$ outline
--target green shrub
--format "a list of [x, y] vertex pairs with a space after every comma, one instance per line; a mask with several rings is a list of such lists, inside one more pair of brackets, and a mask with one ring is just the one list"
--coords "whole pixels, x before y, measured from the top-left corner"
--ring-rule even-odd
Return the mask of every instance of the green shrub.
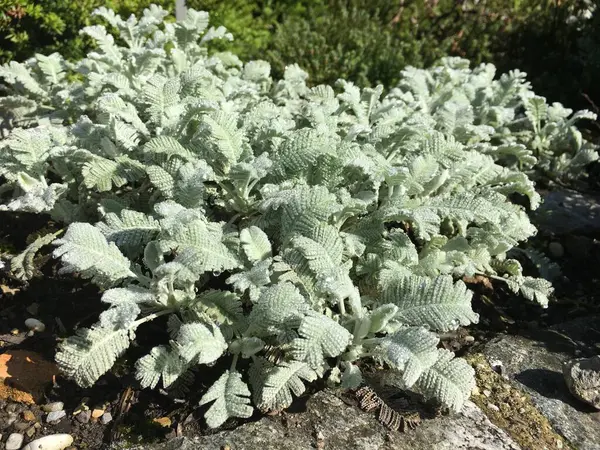
[[[586, 93], [593, 102], [600, 104], [600, 89], [595, 81], [600, 59], [597, 55], [600, 42], [597, 12], [591, 20], [571, 21], [570, 17], [580, 17], [590, 6], [590, 0], [559, 1], [555, 0], [379, 0], [230, 0], [187, 0], [188, 7], [210, 11], [215, 26], [223, 25], [235, 35], [234, 42], [217, 44], [212, 51], [230, 50], [243, 59], [266, 59], [271, 63], [275, 76], [281, 76], [287, 64], [296, 63], [308, 71], [310, 84], [333, 83], [340, 77], [364, 86], [382, 83], [386, 87], [395, 84], [405, 66], [428, 67], [444, 55], [464, 56], [473, 63], [492, 62], [503, 71], [517, 68], [526, 71], [538, 93], [577, 107], [591, 106], [582, 94]], [[123, 15], [141, 11], [151, 0], [84, 0], [77, 2], [62, 0], [0, 0], [0, 61], [23, 60], [38, 52], [45, 54], [57, 51], [71, 60], [81, 58], [93, 42], [77, 33], [80, 28], [90, 24], [90, 10], [101, 5], [113, 8]], [[175, 0], [160, 0], [160, 5], [172, 10]]]
[[11, 60], [21, 61], [32, 56], [36, 53], [49, 54], [53, 52], [58, 52], [69, 59], [81, 59], [89, 49], [92, 41], [79, 35], [79, 30], [83, 27], [91, 24], [91, 11], [100, 6], [105, 6], [113, 9], [125, 16], [139, 12], [152, 3], [162, 4], [165, 8], [173, 10], [174, 6], [174, 0], [79, 0], [75, 1], [67, 0], [0, 0], [0, 61], [5, 62]]

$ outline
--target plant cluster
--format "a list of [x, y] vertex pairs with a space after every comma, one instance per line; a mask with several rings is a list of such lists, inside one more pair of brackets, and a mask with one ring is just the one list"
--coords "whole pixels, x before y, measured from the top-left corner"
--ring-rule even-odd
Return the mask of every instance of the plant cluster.
[[13, 60], [21, 61], [30, 57], [36, 52], [47, 54], [54, 52], [58, 52], [69, 59], [81, 59], [89, 50], [94, 41], [78, 34], [82, 27], [91, 25], [91, 13], [96, 8], [102, 6], [114, 9], [118, 13], [125, 16], [140, 12], [152, 3], [160, 4], [165, 8], [174, 9], [174, 0], [81, 0], [75, 2], [68, 0], [0, 0], [0, 61], [4, 63]]
[[[399, 80], [401, 70], [408, 66], [428, 67], [444, 55], [467, 57], [472, 63], [492, 62], [504, 72], [516, 68], [527, 71], [537, 92], [573, 106], [590, 105], [584, 94], [600, 105], [600, 96], [594, 79], [600, 59], [596, 55], [598, 9], [593, 9], [599, 0], [575, 0], [566, 2], [551, 0], [524, 0], [508, 2], [504, 0], [399, 0], [391, 2], [387, 0], [233, 0], [225, 2], [218, 0], [187, 0], [188, 7], [210, 11], [213, 24], [225, 26], [236, 38], [234, 42], [214, 44], [213, 50], [230, 50], [244, 60], [265, 59], [270, 63], [275, 77], [280, 79], [287, 64], [297, 63], [307, 71], [313, 84], [333, 84], [340, 77], [362, 86], [393, 85]], [[77, 35], [80, 28], [94, 24], [91, 13], [97, 6], [106, 6], [125, 16], [139, 12], [149, 4], [149, 0], [83, 0], [76, 4], [63, 0], [0, 0], [0, 62], [25, 59], [37, 52], [45, 54], [56, 52], [73, 61], [83, 58], [93, 46], [93, 40]], [[162, 0], [155, 2], [172, 11], [175, 0]]]
[[11, 261], [11, 271], [24, 280], [34, 275], [33, 256], [42, 246], [52, 244], [63, 274], [75, 274], [100, 286], [106, 309], [92, 328], [82, 328], [61, 343], [56, 359], [62, 371], [82, 386], [90, 386], [106, 373], [152, 320], [165, 325], [165, 340], [136, 362], [136, 376], [142, 386], [180, 392], [209, 366], [226, 368], [202, 397], [208, 425], [215, 428], [231, 417], [249, 417], [255, 410], [281, 410], [305, 390], [305, 384], [321, 377], [347, 388], [361, 384], [361, 360], [370, 358], [391, 368], [388, 382], [458, 411], [474, 387], [473, 368], [438, 345], [438, 334], [477, 322], [463, 277], [483, 276], [507, 285], [513, 291], [545, 307], [552, 289], [548, 280], [528, 276], [510, 251], [536, 233], [523, 207], [511, 199], [524, 196], [533, 210], [541, 201], [528, 174], [538, 169], [576, 171], [595, 154], [573, 125], [588, 113], [575, 114], [534, 94], [519, 71], [496, 78], [491, 64], [469, 69], [468, 61], [450, 57], [428, 71], [408, 67], [397, 87], [384, 97], [382, 86], [361, 89], [348, 80], [309, 88], [306, 73], [297, 64], [286, 67], [282, 80], [272, 79], [267, 61], [243, 62], [231, 53], [210, 53], [207, 46], [232, 36], [223, 27], [209, 28], [208, 14], [190, 9], [182, 22], [165, 21], [168, 12], [153, 4], [138, 18], [123, 19], [104, 7], [94, 12], [119, 33], [117, 40], [100, 24], [81, 30], [95, 41], [97, 49], [78, 62], [67, 62], [60, 54], [38, 55], [25, 63], [10, 62], [0, 69], [10, 94], [0, 100], [6, 138], [0, 142], [1, 210], [48, 214], [67, 229], [40, 237]]

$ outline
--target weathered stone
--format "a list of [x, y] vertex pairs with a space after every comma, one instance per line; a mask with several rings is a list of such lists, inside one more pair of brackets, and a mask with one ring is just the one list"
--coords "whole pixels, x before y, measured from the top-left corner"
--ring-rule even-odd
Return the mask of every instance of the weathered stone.
[[10, 434], [7, 441], [6, 442], [5, 446], [6, 450], [19, 450], [23, 444], [24, 438], [23, 434], [17, 433], [13, 433], [11, 434]]
[[537, 409], [548, 418], [554, 429], [567, 439], [580, 450], [600, 450], [600, 422], [594, 409], [574, 399], [567, 388], [562, 373], [563, 364], [573, 358], [576, 350], [572, 342], [579, 342], [596, 322], [598, 318], [587, 318], [568, 324], [563, 324], [555, 330], [541, 331], [532, 339], [519, 336], [503, 336], [493, 340], [486, 344], [484, 352], [489, 360], [502, 360], [504, 368], [504, 373], [528, 393]]
[[329, 450], [463, 450], [471, 449], [490, 450], [516, 450], [521, 449], [506, 433], [492, 424], [478, 407], [471, 402], [467, 402], [461, 413], [424, 421], [418, 428], [405, 433], [391, 432], [378, 422], [375, 414], [366, 413], [353, 406], [346, 404], [329, 391], [322, 391], [311, 397], [306, 404], [306, 411], [299, 413], [285, 413], [286, 421], [276, 417], [263, 417], [260, 421], [244, 424], [233, 430], [222, 431], [215, 434], [191, 438], [176, 438], [165, 443], [153, 446], [133, 447], [138, 449], [167, 450], [218, 449], [229, 447], [233, 450], [282, 450], [304, 450], [320, 446]]
[[47, 423], [57, 422], [59, 421], [66, 416], [66, 412], [63, 410], [59, 410], [61, 411], [53, 411], [49, 413], [46, 419]]
[[106, 412], [101, 416], [100, 421], [101, 423], [105, 425], [111, 422], [113, 418], [111, 413], [110, 412]]
[[83, 424], [85, 424], [89, 422], [91, 417], [91, 411], [89, 410], [84, 410], [77, 414], [76, 417], [77, 421]]
[[597, 409], [600, 409], [600, 356], [593, 356], [595, 357], [571, 360], [563, 366], [563, 373], [567, 385], [571, 393], [580, 400], [591, 405]]
[[47, 360], [40, 354], [32, 351], [24, 350], [14, 350], [10, 349], [0, 356], [0, 379], [6, 379], [0, 385], [0, 397], [10, 399], [18, 402], [31, 404], [43, 401], [45, 389], [48, 384], [52, 383], [53, 379], [58, 373], [58, 369], [55, 363]]
[[596, 232], [600, 230], [600, 197], [581, 193], [576, 191], [565, 189], [548, 192], [543, 195], [543, 204], [532, 214], [532, 219], [537, 226], [547, 231], [557, 234], [583, 233], [584, 234]]
[[69, 446], [73, 443], [73, 437], [68, 434], [55, 434], [53, 435], [46, 436], [35, 440], [26, 445], [22, 450], [37, 450], [41, 449], [46, 450], [62, 450]]
[[64, 409], [64, 403], [62, 402], [51, 402], [53, 403], [49, 403], [42, 406], [42, 410], [46, 412], [53, 412], [60, 411]]

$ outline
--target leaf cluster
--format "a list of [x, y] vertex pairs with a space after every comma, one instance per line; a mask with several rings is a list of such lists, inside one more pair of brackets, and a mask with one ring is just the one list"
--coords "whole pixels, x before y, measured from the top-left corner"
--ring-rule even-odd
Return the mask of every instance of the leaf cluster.
[[[214, 41], [232, 39], [224, 27], [209, 27], [209, 14], [190, 9], [186, 18], [174, 24], [163, 9], [153, 4], [138, 18], [124, 19], [104, 7], [94, 12], [120, 33], [117, 40], [100, 24], [84, 28], [81, 33], [96, 41], [96, 49], [77, 62], [67, 62], [62, 55], [38, 56], [24, 64], [11, 62], [0, 69], [12, 92], [0, 102], [6, 136], [0, 146], [1, 210], [49, 214], [67, 227], [65, 234], [41, 237], [10, 264], [23, 279], [31, 276], [33, 254], [51, 241], [63, 274], [75, 274], [99, 286], [106, 309], [90, 329], [81, 328], [61, 344], [56, 358], [62, 371], [85, 387], [106, 373], [151, 321], [166, 318], [165, 340], [136, 362], [136, 376], [142, 386], [182, 393], [194, 376], [219, 363], [228, 367], [201, 398], [209, 425], [216, 428], [231, 417], [249, 417], [254, 410], [281, 410], [304, 392], [306, 384], [322, 376], [347, 388], [361, 383], [360, 361], [369, 357], [389, 366], [395, 374], [388, 381], [458, 410], [470, 394], [474, 381], [472, 367], [439, 346], [439, 334], [477, 321], [463, 277], [484, 276], [502, 283], [545, 308], [552, 290], [547, 280], [530, 277], [507, 252], [536, 233], [523, 207], [511, 201], [514, 195], [526, 196], [531, 209], [541, 202], [529, 175], [569, 136], [577, 138], [573, 122], [587, 112], [570, 117], [560, 105], [546, 106], [516, 71], [496, 79], [491, 64], [469, 69], [467, 60], [449, 58], [430, 70], [406, 69], [398, 86], [384, 96], [382, 86], [361, 88], [349, 81], [308, 87], [308, 74], [296, 65], [287, 66], [282, 79], [272, 78], [270, 64], [259, 60], [245, 63], [231, 53], [208, 51]], [[584, 150], [578, 147], [569, 164]], [[539, 138], [539, 153], [531, 150]]]

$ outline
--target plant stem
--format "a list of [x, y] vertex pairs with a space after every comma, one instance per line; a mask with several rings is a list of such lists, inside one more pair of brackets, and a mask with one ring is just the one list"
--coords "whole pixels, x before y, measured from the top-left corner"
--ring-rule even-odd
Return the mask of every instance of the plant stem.
[[135, 321], [129, 326], [129, 329], [134, 329], [143, 324], [144, 323], [151, 321], [161, 316], [175, 312], [174, 311], [174, 309], [165, 309], [149, 315]]

